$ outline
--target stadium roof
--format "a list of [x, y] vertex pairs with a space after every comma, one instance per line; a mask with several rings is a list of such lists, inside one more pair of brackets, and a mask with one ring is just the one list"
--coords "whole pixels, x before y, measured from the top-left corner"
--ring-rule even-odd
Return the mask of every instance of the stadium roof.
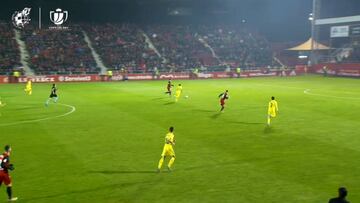
[[312, 43], [314, 43], [313, 45], [313, 49], [316, 50], [327, 50], [331, 48], [327, 46], [313, 40], [311, 39], [313, 38], [309, 38], [307, 41], [297, 46], [288, 49], [286, 50], [295, 51], [311, 51], [312, 49]]

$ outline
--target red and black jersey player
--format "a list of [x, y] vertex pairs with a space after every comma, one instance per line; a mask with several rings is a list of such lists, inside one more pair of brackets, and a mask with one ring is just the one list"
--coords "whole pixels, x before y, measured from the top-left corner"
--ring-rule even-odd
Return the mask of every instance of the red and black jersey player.
[[4, 153], [0, 155], [0, 186], [1, 186], [3, 182], [6, 186], [8, 198], [8, 201], [15, 201], [19, 198], [12, 196], [12, 183], [11, 178], [8, 172], [14, 170], [14, 168], [13, 164], [10, 163], [10, 157], [11, 149], [10, 145], [6, 145], [5, 147], [5, 151]]
[[227, 91], [226, 89], [226, 91], [222, 93], [218, 96], [220, 99], [221, 110], [220, 110], [222, 113], [225, 107], [225, 100], [229, 99], [228, 89]]
[[167, 85], [167, 92], [165, 92], [165, 94], [169, 94], [170, 97], [172, 93], [171, 89], [174, 85], [172, 83], [171, 79], [169, 79]]

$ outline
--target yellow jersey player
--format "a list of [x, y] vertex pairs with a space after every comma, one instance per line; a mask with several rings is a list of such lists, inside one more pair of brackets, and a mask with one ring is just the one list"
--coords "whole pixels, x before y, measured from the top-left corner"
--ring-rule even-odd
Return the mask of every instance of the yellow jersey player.
[[0, 98], [0, 107], [2, 107], [6, 105], [6, 103], [3, 103], [1, 99], [1, 96]]
[[159, 173], [161, 169], [164, 161], [166, 157], [171, 157], [167, 167], [168, 167], [168, 170], [171, 171], [171, 167], [173, 164], [175, 160], [175, 153], [173, 147], [175, 144], [175, 140], [173, 132], [174, 131], [174, 127], [170, 127], [169, 130], [169, 131], [166, 135], [165, 140], [165, 144], [162, 151], [161, 158], [158, 164], [158, 168], [157, 170]]
[[32, 93], [32, 81], [29, 79], [27, 82], [26, 86], [24, 90], [28, 95], [31, 95]]
[[[0, 107], [4, 107], [6, 104], [7, 103], [3, 103], [1, 100], [1, 96], [0, 98]], [[0, 111], [0, 116], [2, 116], [1, 112]]]
[[277, 101], [276, 101], [274, 96], [272, 96], [268, 106], [268, 115], [267, 124], [270, 125], [271, 119], [271, 118], [275, 118], [277, 113], [278, 113], [279, 109], [278, 110], [278, 105]]
[[177, 89], [176, 87], [175, 100], [177, 102], [181, 95], [182, 91], [183, 88], [181, 84], [178, 84]]

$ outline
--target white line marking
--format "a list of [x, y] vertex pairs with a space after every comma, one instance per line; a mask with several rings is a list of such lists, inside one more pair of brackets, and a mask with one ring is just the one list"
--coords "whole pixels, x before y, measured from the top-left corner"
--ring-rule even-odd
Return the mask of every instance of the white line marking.
[[303, 88], [289, 86], [285, 86], [288, 84], [280, 85], [274, 85], [268, 84], [267, 84], [258, 83], [253, 85], [257, 85], [261, 86], [274, 87], [282, 88], [293, 89], [299, 89], [303, 90]]
[[352, 97], [342, 97], [330, 95], [326, 95], [313, 93], [310, 92], [310, 89], [305, 89], [304, 92], [304, 94], [306, 94], [314, 96], [326, 97], [330, 98], [341, 99], [358, 100], [360, 100], [360, 98]]
[[[310, 90], [312, 89], [306, 89], [302, 92], [305, 94], [311, 95], [314, 96], [325, 97], [337, 99], [343, 99], [347, 100], [345, 99], [352, 100], [360, 100], [360, 97], [345, 97], [337, 96], [322, 94], [311, 93]], [[261, 84], [254, 84], [257, 85], [273, 87], [276, 87], [292, 89], [299, 89], [303, 90], [303, 88], [294, 87], [288, 86], [272, 85], [263, 84], [259, 83]], [[346, 93], [350, 93], [350, 92], [344, 92]], [[351, 93], [355, 93], [356, 92], [352, 92]]]
[[0, 128], [2, 126], [8, 126], [20, 124], [36, 122], [48, 120], [58, 118], [67, 116], [75, 112], [76, 110], [75, 106], [70, 105], [66, 104], [58, 103], [56, 104], [64, 106], [71, 108], [71, 110], [65, 113], [60, 115], [47, 117], [43, 118], [30, 120], [22, 121], [15, 122], [9, 123], [0, 124]]

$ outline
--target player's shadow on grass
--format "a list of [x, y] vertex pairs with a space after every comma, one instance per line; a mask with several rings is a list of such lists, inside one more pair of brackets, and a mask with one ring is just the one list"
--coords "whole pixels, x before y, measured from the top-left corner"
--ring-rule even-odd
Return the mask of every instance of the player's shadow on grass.
[[213, 110], [209, 110], [199, 109], [195, 109], [192, 111], [203, 112], [207, 112], [210, 113], [215, 111]]
[[160, 97], [156, 98], [151, 99], [153, 100], [162, 100], [167, 98], [164, 97]]
[[269, 126], [265, 126], [263, 132], [265, 134], [269, 134], [273, 132], [272, 128]]
[[164, 105], [171, 105], [176, 103], [173, 101], [171, 102], [164, 103]]
[[221, 112], [219, 112], [217, 113], [212, 115], [211, 118], [213, 119], [217, 119], [221, 114]]
[[89, 173], [106, 174], [153, 174], [158, 172], [154, 170], [102, 170], [100, 171], [89, 171]]
[[251, 125], [262, 125], [265, 123], [254, 122], [250, 122], [236, 121], [231, 121], [230, 123], [238, 124]]

